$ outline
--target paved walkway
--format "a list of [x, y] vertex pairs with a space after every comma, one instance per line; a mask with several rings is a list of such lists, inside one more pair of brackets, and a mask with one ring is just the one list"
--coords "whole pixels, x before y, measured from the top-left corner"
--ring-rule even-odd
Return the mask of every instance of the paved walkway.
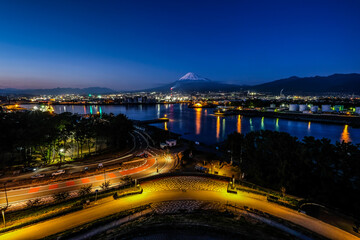
[[[85, 224], [94, 220], [108, 216], [114, 213], [132, 208], [137, 206], [165, 201], [180, 200], [188, 200], [211, 201], [224, 203], [229, 202], [234, 203], [240, 206], [247, 206], [270, 214], [294, 223], [310, 230], [330, 239], [337, 239], [341, 240], [354, 239], [359, 239], [351, 234], [340, 229], [311, 217], [298, 212], [278, 205], [256, 197], [257, 195], [240, 192], [236, 195], [227, 193], [225, 188], [218, 191], [212, 191], [207, 187], [213, 185], [205, 182], [214, 180], [198, 177], [191, 177], [186, 181], [187, 177], [173, 177], [175, 188], [166, 190], [160, 190], [164, 184], [168, 184], [170, 178], [161, 179], [154, 182], [144, 183], [142, 186], [144, 190], [143, 194], [125, 197], [118, 200], [114, 200], [86, 209], [53, 219], [26, 227], [0, 236], [0, 239], [12, 239], [21, 240], [38, 239]], [[184, 190], [177, 189], [176, 184], [180, 181], [184, 182], [184, 186], [194, 186], [194, 180], [196, 184], [204, 185], [203, 190], [195, 190], [190, 187]], [[219, 184], [224, 183], [219, 180]]]

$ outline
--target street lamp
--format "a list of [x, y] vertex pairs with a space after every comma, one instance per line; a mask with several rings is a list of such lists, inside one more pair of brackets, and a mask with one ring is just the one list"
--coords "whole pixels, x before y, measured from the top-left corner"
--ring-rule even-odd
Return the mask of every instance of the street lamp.
[[5, 209], [2, 209], [2, 214], [4, 225], [4, 229], [6, 227], [5, 214]]
[[96, 195], [95, 198], [95, 203], [97, 200], [98, 189], [95, 190]]
[[1, 209], [2, 213], [3, 220], [4, 224], [4, 228], [6, 227], [5, 212], [5, 211], [8, 207], [9, 206], [8, 201], [6, 186], [6, 183], [4, 183], [4, 188], [6, 200], [6, 207], [4, 207]]
[[60, 159], [60, 165], [62, 163], [62, 159], [64, 155], [64, 148], [60, 148], [59, 151], [59, 159], [60, 157], [59, 161]]

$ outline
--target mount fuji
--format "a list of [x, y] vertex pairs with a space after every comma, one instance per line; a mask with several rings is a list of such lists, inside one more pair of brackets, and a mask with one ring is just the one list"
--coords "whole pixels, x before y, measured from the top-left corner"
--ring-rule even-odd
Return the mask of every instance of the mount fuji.
[[205, 78], [204, 78], [194, 73], [190, 72], [186, 74], [177, 81], [205, 81], [209, 82], [212, 80]]
[[167, 84], [163, 86], [155, 88], [145, 90], [145, 91], [168, 92], [172, 91], [181, 92], [206, 92], [213, 91], [211, 92], [218, 91], [237, 91], [242, 90], [242, 87], [238, 85], [220, 83], [220, 82], [213, 81], [207, 78], [205, 78], [192, 72], [189, 72], [180, 78], [176, 81], [170, 84]]

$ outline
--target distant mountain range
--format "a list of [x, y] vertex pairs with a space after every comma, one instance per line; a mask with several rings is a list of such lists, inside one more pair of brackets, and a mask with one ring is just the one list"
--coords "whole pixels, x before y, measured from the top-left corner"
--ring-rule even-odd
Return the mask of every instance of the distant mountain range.
[[[248, 91], [248, 90], [266, 93], [279, 94], [282, 89], [284, 94], [322, 94], [329, 93], [360, 94], [360, 74], [355, 73], [349, 74], [335, 74], [328, 76], [320, 76], [299, 78], [295, 76], [266, 83], [252, 86], [242, 85], [228, 84], [210, 80], [210, 79], [202, 77], [194, 73], [190, 72], [174, 82], [159, 87], [141, 90], [147, 92], [169, 92], [173, 91], [190, 93], [191, 92], [213, 92], [222, 91], [226, 92], [235, 91]], [[109, 94], [119, 92], [108, 88], [92, 87], [88, 88], [65, 88], [43, 89], [14, 89], [10, 88], [4, 89], [0, 89], [0, 95], [49, 95], [72, 94], [79, 94], [83, 95], [88, 94]], [[137, 93], [141, 91], [133, 91]]]
[[275, 93], [279, 93], [283, 89], [284, 94], [294, 94], [317, 93], [342, 93], [353, 94], [351, 93], [360, 94], [360, 74], [353, 73], [351, 74], [335, 74], [328, 76], [322, 76], [308, 77], [300, 78], [295, 76], [266, 83], [250, 87], [250, 89], [262, 92]]
[[209, 79], [201, 77], [191, 72], [185, 75], [175, 82], [160, 87], [144, 90], [147, 91], [151, 91], [168, 92], [172, 91], [185, 92], [196, 92], [219, 91], [231, 91], [250, 90], [267, 93], [279, 94], [282, 89], [285, 94], [318, 94], [333, 93], [360, 94], [360, 74], [355, 73], [349, 74], [335, 74], [328, 76], [320, 76], [299, 78], [295, 76], [266, 83], [252, 86], [228, 84], [209, 80]]
[[42, 89], [16, 89], [12, 88], [0, 89], [0, 95], [7, 95], [11, 94], [16, 95], [52, 95], [71, 94], [78, 94], [82, 95], [93, 94], [95, 95], [100, 94], [108, 94], [115, 93], [117, 92], [113, 90], [108, 88], [94, 87], [90, 87], [88, 88], [64, 88]]
[[204, 78], [194, 73], [189, 72], [178, 80], [172, 83], [163, 85], [164, 86], [144, 90], [144, 91], [167, 92], [173, 91], [182, 92], [207, 92], [212, 91], [210, 92], [219, 91], [236, 91], [243, 90], [243, 86], [231, 84], [227, 84], [219, 82], [213, 81], [207, 78]]

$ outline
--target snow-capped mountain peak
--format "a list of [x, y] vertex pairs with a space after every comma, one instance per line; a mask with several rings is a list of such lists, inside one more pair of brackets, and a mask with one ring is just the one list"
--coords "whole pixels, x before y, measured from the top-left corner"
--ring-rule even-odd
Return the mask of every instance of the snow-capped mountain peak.
[[190, 81], [188, 80], [193, 81], [210, 81], [209, 79], [205, 78], [202, 77], [194, 73], [190, 72], [189, 72], [179, 79], [179, 81]]

